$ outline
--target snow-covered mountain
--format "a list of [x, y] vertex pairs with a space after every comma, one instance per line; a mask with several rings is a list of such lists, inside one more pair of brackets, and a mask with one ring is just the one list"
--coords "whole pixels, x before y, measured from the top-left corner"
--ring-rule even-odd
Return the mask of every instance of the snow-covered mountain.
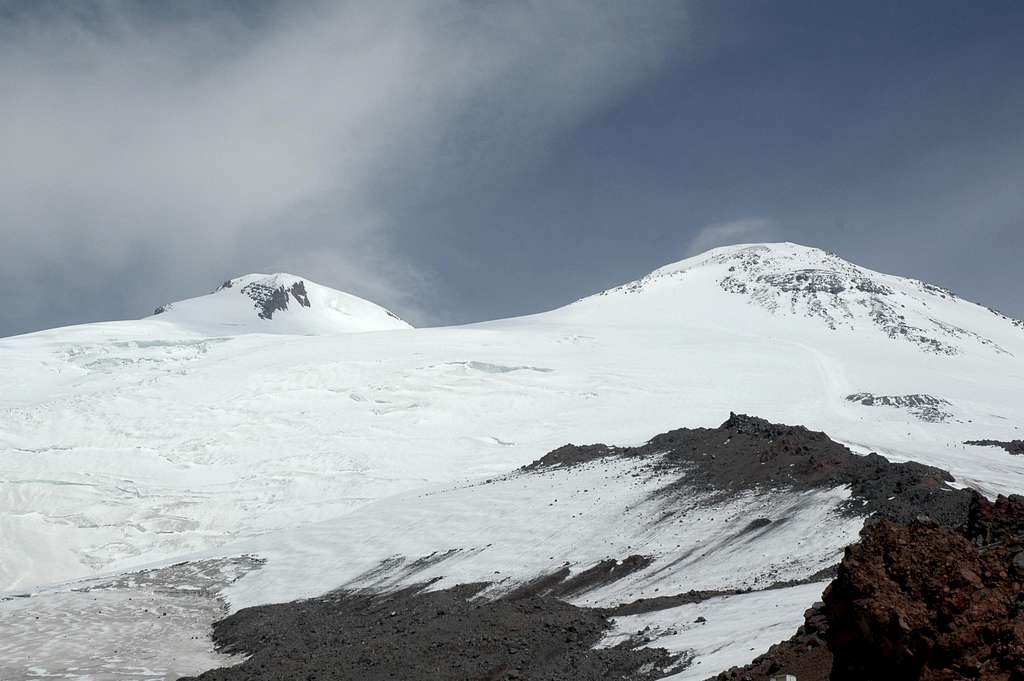
[[233, 335], [244, 332], [290, 334], [323, 334], [410, 328], [408, 324], [386, 309], [358, 297], [285, 273], [270, 274], [251, 274], [224, 281], [218, 288], [209, 294], [159, 306], [155, 311], [162, 321], [170, 322], [191, 331], [213, 335]]
[[[108, 665], [130, 645], [155, 678], [212, 667], [207, 625], [219, 614], [217, 601], [166, 601], [174, 590], [225, 597], [232, 607], [311, 596], [347, 583], [387, 589], [420, 577], [443, 578], [442, 585], [490, 577], [509, 588], [567, 562], [570, 574], [636, 554], [653, 559], [634, 579], [578, 596], [580, 604], [619, 602], [687, 590], [728, 591], [811, 577], [854, 538], [862, 520], [836, 513], [851, 495], [843, 485], [777, 493], [749, 490], [724, 498], [691, 494], [673, 502], [679, 525], [650, 522], [664, 507], [648, 495], [664, 484], [645, 461], [609, 458], [600, 465], [510, 474], [566, 442], [632, 445], [678, 427], [717, 427], [734, 411], [823, 431], [860, 454], [875, 450], [894, 461], [918, 461], [950, 471], [956, 482], [990, 494], [1024, 491], [1024, 464], [1002, 449], [964, 444], [968, 440], [1020, 440], [1024, 422], [1024, 325], [932, 285], [867, 270], [822, 251], [791, 244], [727, 246], [662, 268], [639, 280], [544, 314], [451, 328], [413, 329], [377, 306], [287, 275], [250, 275], [144, 320], [77, 326], [0, 340], [0, 589], [38, 595], [0, 602], [0, 657], [54, 671], [91, 655]], [[702, 678], [749, 659], [793, 630], [822, 587], [813, 583], [768, 591], [688, 605], [674, 615], [643, 615], [667, 631], [666, 619], [716, 611], [714, 627], [677, 635], [680, 650], [699, 638], [707, 647], [683, 678]], [[121, 653], [98, 654], [94, 637], [68, 637], [42, 657], [37, 646], [67, 622], [106, 627]], [[198, 559], [147, 592], [144, 577], [97, 577], [184, 558]], [[127, 597], [180, 613], [156, 633], [128, 614]], [[76, 580], [85, 578], [121, 617], [98, 621]], [[757, 519], [785, 520], [773, 532], [728, 539]], [[656, 571], [687, 552], [685, 572]], [[771, 606], [773, 615], [745, 620], [743, 612]]]
[[[624, 296], [640, 296], [645, 302], [634, 307], [649, 315], [652, 303], [673, 307], [697, 294], [702, 304], [723, 299], [705, 288], [716, 287], [747, 304], [755, 305], [785, 319], [803, 318], [833, 330], [881, 334], [885, 337], [910, 343], [925, 352], [953, 355], [979, 350], [1012, 355], [997, 339], [1009, 338], [1019, 344], [1024, 324], [996, 311], [965, 301], [946, 289], [925, 282], [879, 273], [843, 260], [834, 254], [793, 244], [764, 244], [722, 248], [660, 268], [643, 278], [580, 301], [587, 309], [619, 310]], [[600, 298], [616, 298], [620, 305], [609, 305]]]

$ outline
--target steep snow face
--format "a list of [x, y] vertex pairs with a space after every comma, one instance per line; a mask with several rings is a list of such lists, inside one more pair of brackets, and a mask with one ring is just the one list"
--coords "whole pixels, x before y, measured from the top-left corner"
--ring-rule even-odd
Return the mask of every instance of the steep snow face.
[[210, 294], [160, 306], [155, 311], [155, 316], [162, 321], [172, 322], [186, 329], [212, 335], [231, 335], [244, 332], [299, 334], [323, 334], [412, 328], [408, 324], [389, 311], [369, 301], [315, 283], [290, 274], [250, 274], [226, 281]]
[[661, 297], [685, 290], [689, 297], [699, 293], [704, 301], [720, 299], [720, 292], [779, 316], [809, 320], [831, 330], [868, 331], [914, 345], [923, 352], [952, 355], [979, 350], [997, 354], [1011, 354], [1004, 344], [1009, 337], [1019, 345], [1023, 323], [964, 300], [946, 289], [917, 280], [882, 274], [856, 265], [822, 250], [790, 243], [728, 246], [660, 268], [641, 279], [580, 301], [589, 308], [598, 297], [619, 299], [633, 295]]

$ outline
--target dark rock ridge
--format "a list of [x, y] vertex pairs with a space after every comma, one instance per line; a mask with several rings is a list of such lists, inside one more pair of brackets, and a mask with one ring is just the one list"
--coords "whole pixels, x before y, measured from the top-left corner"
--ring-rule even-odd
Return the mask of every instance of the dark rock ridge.
[[988, 439], [967, 441], [963, 444], [971, 445], [999, 447], [1014, 455], [1024, 455], [1024, 440], [1000, 441]]
[[778, 488], [799, 490], [825, 489], [849, 485], [853, 496], [847, 510], [854, 515], [878, 514], [897, 520], [909, 520], [923, 512], [952, 525], [965, 523], [970, 492], [952, 489], [948, 484], [954, 479], [944, 470], [912, 462], [894, 464], [878, 454], [858, 455], [819, 432], [804, 427], [775, 424], [756, 417], [733, 414], [718, 428], [679, 429], [656, 436], [643, 446], [620, 448], [601, 444], [580, 446], [568, 445], [558, 448], [521, 470], [538, 471], [557, 466], [571, 466], [606, 457], [650, 459], [657, 468], [677, 470], [686, 474], [678, 476], [657, 494], [669, 494], [697, 490], [711, 493], [711, 498], [760, 489]]
[[663, 677], [675, 662], [664, 649], [622, 647], [594, 649], [610, 625], [606, 616], [597, 611], [580, 608], [549, 597], [530, 596], [494, 601], [469, 600], [485, 585], [471, 584], [429, 593], [412, 588], [384, 595], [343, 594], [280, 605], [270, 605], [244, 609], [215, 625], [214, 640], [224, 651], [252, 655], [245, 662], [233, 667], [210, 670], [196, 678], [206, 681], [278, 681], [282, 679], [383, 681], [396, 679], [510, 681], [615, 680], [647, 681]]
[[925, 394], [887, 395], [877, 395], [867, 392], [849, 394], [845, 399], [851, 402], [856, 402], [866, 406], [886, 406], [904, 409], [915, 416], [920, 420], [933, 423], [944, 422], [952, 418], [953, 414], [945, 410], [953, 405], [944, 399]]
[[805, 613], [805, 623], [791, 639], [774, 646], [749, 665], [720, 674], [717, 679], [762, 681], [779, 672], [793, 674], [801, 681], [859, 681], [865, 679], [905, 679], [911, 681], [1022, 681], [1024, 672], [1024, 496], [999, 497], [994, 503], [979, 495], [972, 497], [967, 524], [955, 530], [924, 516], [906, 524], [883, 519], [866, 524], [860, 542], [848, 547], [835, 579], [819, 603]]
[[268, 320], [272, 319], [274, 312], [287, 310], [290, 296], [303, 307], [310, 307], [310, 302], [303, 281], [297, 281], [287, 288], [283, 285], [274, 287], [261, 282], [252, 282], [242, 287], [239, 291], [250, 298], [254, 303], [259, 318]]
[[[609, 627], [608, 617], [663, 609], [740, 591], [693, 592], [643, 599], [609, 608], [581, 608], [562, 601], [650, 567], [652, 558], [640, 555], [603, 560], [575, 573], [567, 566], [518, 586], [500, 598], [480, 597], [484, 584], [462, 585], [442, 591], [424, 592], [421, 587], [399, 588], [393, 575], [411, 575], [461, 553], [459, 548], [411, 560], [393, 557], [355, 583], [319, 598], [245, 609], [214, 625], [214, 641], [226, 652], [246, 653], [250, 658], [235, 667], [212, 670], [199, 677], [208, 681], [291, 679], [519, 679], [655, 679], [690, 661], [684, 657], [674, 661], [665, 650], [633, 647], [644, 641], [607, 649], [592, 648]], [[587, 465], [607, 457], [636, 458], [640, 468], [670, 480], [654, 495], [688, 495], [700, 491], [708, 500], [771, 489], [803, 491], [849, 486], [853, 495], [844, 511], [855, 516], [874, 516], [878, 527], [900, 527], [926, 515], [928, 528], [987, 527], [986, 543], [1006, 542], [1015, 530], [970, 510], [973, 492], [952, 489], [948, 472], [915, 463], [893, 464], [877, 454], [859, 456], [819, 432], [734, 413], [719, 428], [678, 429], [657, 436], [641, 447], [611, 447], [604, 444], [560, 447], [519, 471], [519, 475], [544, 475], [549, 469]], [[813, 615], [794, 641], [781, 644], [757, 663], [765, 674], [793, 669], [812, 670], [831, 667], [829, 620]], [[774, 523], [765, 518], [750, 518], [749, 532]], [[801, 581], [828, 579], [832, 573], [822, 572]]]

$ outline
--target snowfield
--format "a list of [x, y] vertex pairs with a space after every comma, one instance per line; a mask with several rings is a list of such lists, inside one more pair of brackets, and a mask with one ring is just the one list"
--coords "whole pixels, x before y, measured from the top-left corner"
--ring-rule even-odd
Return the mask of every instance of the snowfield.
[[[654, 524], [646, 492], [659, 482], [616, 459], [574, 470], [524, 475], [510, 472], [564, 443], [638, 444], [673, 427], [718, 426], [733, 410], [823, 431], [859, 452], [877, 451], [895, 461], [914, 460], [950, 470], [958, 482], [989, 495], [1024, 492], [1024, 461], [998, 448], [962, 445], [968, 439], [1020, 440], [1024, 423], [1024, 325], [934, 286], [860, 268], [816, 249], [789, 244], [724, 247], [661, 269], [645, 278], [548, 313], [459, 327], [415, 329], [373, 304], [288, 275], [252, 275], [144, 320], [83, 325], [0, 340], [0, 592], [36, 594], [0, 603], [0, 678], [31, 678], [31, 669], [68, 678], [170, 678], [210, 667], [209, 625], [223, 610], [314, 595], [342, 586], [379, 588], [439, 578], [438, 586], [485, 579], [500, 589], [567, 563], [575, 570], [602, 559], [644, 554], [668, 561], [691, 550], [687, 561], [651, 577], [655, 567], [586, 595], [580, 605], [608, 604], [690, 589], [762, 588], [772, 582], [805, 578], [835, 561], [860, 524], [834, 512], [844, 492], [756, 493], [711, 509], [697, 500], [677, 525]], [[25, 612], [80, 598], [76, 581], [189, 559], [219, 560], [244, 553], [267, 562], [232, 581], [203, 581], [209, 603], [174, 621], [183, 644], [164, 643], [174, 659], [117, 677], [115, 659], [97, 650], [53, 650], [30, 664], [23, 652], [60, 629], [26, 620]], [[730, 597], [637, 617], [667, 629], [673, 620], [688, 624], [653, 644], [691, 651], [698, 661], [679, 678], [703, 678], [752, 658], [796, 628], [822, 583]], [[779, 528], [741, 543], [729, 540], [754, 517], [787, 517]], [[102, 615], [69, 605], [66, 626], [102, 627]], [[691, 633], [695, 612], [707, 617], [708, 626]], [[97, 646], [125, 646], [121, 632]], [[765, 621], [745, 615], [752, 608], [764, 610]]]
[[645, 614], [617, 618], [614, 629], [601, 644], [605, 646], [613, 646], [628, 640], [641, 631], [656, 641], [656, 646], [684, 653], [692, 661], [690, 666], [678, 673], [664, 678], [676, 681], [701, 681], [735, 666], [742, 666], [772, 645], [788, 638], [803, 621], [803, 613], [808, 605], [819, 599], [827, 581], [774, 590], [769, 590], [715, 598], [696, 604], [689, 604]]

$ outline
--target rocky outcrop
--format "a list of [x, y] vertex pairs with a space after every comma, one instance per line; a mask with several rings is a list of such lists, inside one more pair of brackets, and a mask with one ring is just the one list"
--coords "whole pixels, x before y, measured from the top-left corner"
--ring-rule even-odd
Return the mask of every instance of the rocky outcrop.
[[1000, 441], [989, 439], [967, 441], [963, 444], [981, 446], [990, 446], [1002, 448], [1012, 455], [1024, 455], [1024, 440]]
[[824, 594], [824, 612], [829, 625], [826, 637], [834, 658], [831, 680], [840, 681], [889, 678], [928, 681], [979, 679], [983, 681], [1020, 681], [1024, 676], [1024, 497], [1000, 497], [994, 504], [977, 495], [972, 505], [967, 529], [960, 533], [926, 518], [906, 525], [883, 520], [866, 527], [860, 542], [848, 548], [836, 578]]
[[947, 400], [926, 394], [886, 395], [877, 395], [867, 392], [847, 395], [845, 400], [867, 406], [885, 406], [903, 409], [910, 413], [922, 421], [935, 423], [944, 422], [952, 418], [953, 414], [947, 410], [953, 405]]
[[287, 310], [290, 297], [304, 307], [310, 307], [310, 302], [303, 281], [297, 281], [287, 288], [283, 285], [274, 287], [262, 282], [252, 282], [242, 287], [241, 292], [253, 301], [259, 318], [268, 320], [272, 318], [275, 311]]
[[302, 306], [307, 308], [311, 306], [310, 300], [309, 300], [304, 281], [298, 281], [293, 283], [289, 290], [293, 298]]

